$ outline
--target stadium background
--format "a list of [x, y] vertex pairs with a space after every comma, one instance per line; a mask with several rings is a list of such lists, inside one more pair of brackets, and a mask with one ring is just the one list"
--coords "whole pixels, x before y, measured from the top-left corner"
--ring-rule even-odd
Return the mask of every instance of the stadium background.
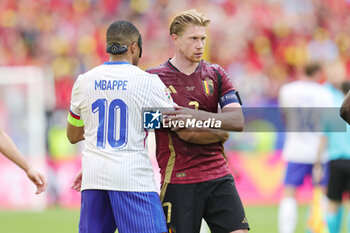
[[[285, 83], [296, 79], [301, 73], [303, 65], [310, 60], [320, 62], [325, 68], [324, 81], [333, 70], [326, 68], [336, 62], [342, 74], [350, 77], [350, 58], [349, 54], [350, 40], [350, 0], [213, 0], [204, 1], [196, 0], [100, 0], [0, 0], [0, 67], [37, 66], [42, 69], [44, 90], [44, 116], [42, 124], [46, 138], [45, 143], [44, 164], [37, 162], [44, 170], [51, 183], [47, 192], [43, 197], [26, 198], [33, 189], [20, 171], [6, 160], [0, 159], [0, 182], [7, 185], [0, 187], [0, 225], [7, 224], [13, 226], [5, 232], [41, 232], [37, 229], [32, 231], [13, 230], [27, 222], [29, 228], [31, 218], [42, 218], [38, 224], [53, 224], [67, 227], [69, 222], [75, 228], [61, 232], [76, 232], [80, 195], [69, 188], [76, 173], [80, 168], [80, 145], [71, 146], [65, 136], [66, 117], [68, 112], [71, 89], [77, 75], [107, 60], [105, 49], [105, 31], [110, 23], [119, 19], [131, 20], [142, 32], [144, 43], [144, 52], [139, 66], [144, 69], [160, 64], [172, 56], [173, 52], [167, 28], [172, 17], [181, 10], [195, 8], [207, 15], [211, 19], [204, 58], [213, 63], [218, 63], [226, 69], [247, 107], [276, 107], [279, 88]], [[278, 123], [264, 119], [250, 122], [250, 127], [262, 128], [273, 132], [241, 133], [232, 133], [225, 150], [229, 156], [229, 162], [236, 177], [237, 187], [247, 209], [253, 232], [277, 232], [277, 206], [282, 190], [281, 186], [285, 164], [281, 159], [280, 152], [283, 145], [284, 134], [276, 131]], [[14, 107], [26, 98], [21, 84], [8, 89], [4, 86], [0, 88], [0, 125], [13, 139], [24, 154], [29, 154], [22, 132], [27, 130], [25, 124], [19, 127], [21, 109]], [[312, 195], [309, 181], [298, 194], [299, 199], [304, 205], [301, 210], [306, 209]], [[305, 228], [305, 211], [300, 211], [298, 231], [303, 232]], [[25, 200], [35, 203], [30, 206]], [[0, 79], [5, 78], [0, 71]], [[31, 212], [33, 208], [39, 213]], [[51, 218], [45, 222], [45, 218]]]

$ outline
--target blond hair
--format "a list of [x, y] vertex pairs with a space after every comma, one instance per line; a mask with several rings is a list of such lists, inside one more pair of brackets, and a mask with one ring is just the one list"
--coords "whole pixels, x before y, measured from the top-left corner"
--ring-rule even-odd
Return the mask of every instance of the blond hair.
[[200, 13], [194, 9], [193, 9], [181, 12], [174, 17], [171, 21], [170, 27], [169, 29], [170, 35], [174, 34], [178, 35], [182, 35], [188, 25], [204, 26], [205, 27], [209, 25], [210, 21], [211, 20], [207, 18], [201, 13]]

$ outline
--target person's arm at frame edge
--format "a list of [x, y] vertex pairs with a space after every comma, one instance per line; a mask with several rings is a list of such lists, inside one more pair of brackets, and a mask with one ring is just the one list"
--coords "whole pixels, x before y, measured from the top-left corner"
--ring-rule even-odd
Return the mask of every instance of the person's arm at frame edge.
[[348, 92], [348, 93], [345, 97], [341, 106], [340, 111], [340, 115], [344, 121], [346, 121], [349, 125], [350, 123], [350, 92]]
[[28, 163], [21, 153], [17, 148], [13, 141], [4, 131], [0, 129], [0, 152], [6, 157], [13, 162], [25, 172], [30, 180], [36, 185], [37, 189], [36, 194], [40, 194], [41, 192], [45, 191], [47, 184], [45, 177], [37, 171], [36, 170], [30, 163]]

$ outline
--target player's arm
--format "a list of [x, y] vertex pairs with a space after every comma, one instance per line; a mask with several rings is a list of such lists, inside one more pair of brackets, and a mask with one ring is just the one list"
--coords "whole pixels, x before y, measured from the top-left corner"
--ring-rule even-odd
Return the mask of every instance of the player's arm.
[[208, 129], [205, 131], [201, 132], [195, 131], [188, 129], [179, 129], [175, 131], [181, 139], [187, 142], [198, 144], [209, 144], [213, 143], [220, 142], [224, 143], [229, 137], [229, 133], [221, 130], [212, 129]]
[[350, 93], [349, 91], [347, 95], [346, 95], [344, 100], [341, 106], [340, 111], [340, 115], [342, 118], [343, 119], [349, 124], [350, 124]]
[[[230, 103], [223, 107], [221, 113], [216, 113], [208, 112], [201, 110], [195, 110], [188, 108], [180, 107], [176, 107], [176, 110], [164, 113], [168, 117], [163, 121], [168, 124], [170, 120], [171, 121], [185, 121], [188, 119], [194, 119], [198, 121], [205, 121], [209, 119], [214, 119], [221, 122], [220, 128], [215, 128], [218, 129], [228, 131], [235, 131], [239, 132], [243, 130], [244, 126], [244, 120], [243, 113], [241, 107], [239, 103]], [[181, 128], [178, 127], [173, 127], [172, 130], [175, 131]], [[199, 127], [194, 130], [202, 131]]]
[[83, 77], [84, 76], [79, 76], [75, 83], [74, 84], [72, 91], [71, 101], [70, 108], [67, 120], [67, 137], [72, 144], [74, 144], [85, 139], [84, 136], [84, 123], [81, 117], [81, 107], [83, 104], [85, 98], [81, 81]]
[[312, 174], [313, 172], [313, 178], [316, 184], [320, 183], [324, 174], [323, 173], [322, 164], [322, 160], [321, 162], [322, 155], [326, 149], [327, 145], [327, 138], [324, 134], [323, 136], [321, 136], [319, 147], [318, 147], [316, 159], [314, 164]]
[[222, 113], [218, 113], [214, 114], [214, 116], [216, 120], [220, 120], [222, 123], [221, 129], [223, 130], [232, 131], [236, 131], [238, 132], [243, 131], [244, 127], [244, 118], [240, 103], [236, 102], [235, 103], [231, 103], [226, 105], [222, 108]]
[[67, 136], [69, 140], [72, 144], [74, 144], [81, 141], [85, 139], [84, 136], [84, 126], [78, 126], [72, 125], [69, 121], [67, 124]]
[[229, 137], [229, 133], [222, 130], [243, 131], [244, 121], [243, 114], [241, 108], [239, 104], [232, 103], [227, 105], [222, 109], [222, 113], [211, 113], [202, 111], [201, 115], [203, 115], [203, 119], [210, 119], [205, 117], [211, 117], [222, 122], [221, 129], [206, 129], [205, 131], [197, 130], [183, 129], [179, 129], [175, 131], [182, 140], [192, 143], [201, 144], [209, 144], [219, 142], [225, 142]]
[[0, 129], [0, 153], [1, 153], [6, 157], [13, 162], [18, 166], [25, 171], [29, 179], [36, 185], [37, 189], [36, 194], [38, 194], [44, 191], [45, 191], [47, 184], [45, 179], [43, 175], [38, 172], [32, 165], [28, 163], [24, 157], [17, 148], [13, 141], [12, 140], [4, 131]]

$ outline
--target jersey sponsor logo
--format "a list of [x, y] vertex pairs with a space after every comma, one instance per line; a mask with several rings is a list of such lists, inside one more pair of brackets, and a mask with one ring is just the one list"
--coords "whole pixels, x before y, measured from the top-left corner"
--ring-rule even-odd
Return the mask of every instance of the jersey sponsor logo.
[[126, 80], [95, 80], [95, 90], [127, 90], [127, 85], [128, 81]]
[[203, 87], [204, 91], [206, 94], [207, 95], [212, 95], [214, 90], [214, 85], [212, 80], [207, 77], [203, 82]]
[[244, 220], [243, 218], [242, 223], [248, 224], [248, 221], [246, 217], [244, 217]]
[[144, 129], [159, 129], [161, 126], [161, 114], [159, 110], [155, 111], [157, 112], [153, 111], [144, 111], [143, 117], [143, 121]]
[[196, 86], [186, 86], [186, 90], [189, 91], [194, 91], [195, 87]]

